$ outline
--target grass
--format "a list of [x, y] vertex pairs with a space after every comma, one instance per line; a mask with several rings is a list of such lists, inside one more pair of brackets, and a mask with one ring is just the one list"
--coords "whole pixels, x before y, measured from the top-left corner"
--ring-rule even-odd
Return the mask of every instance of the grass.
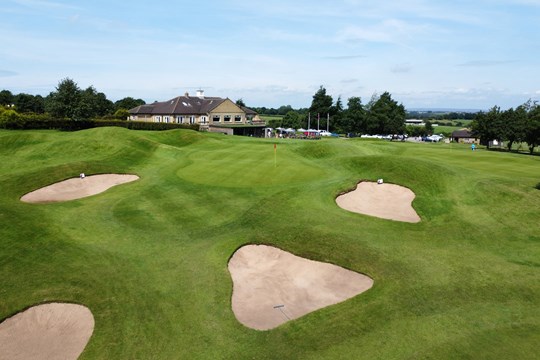
[[[86, 359], [307, 359], [408, 359], [412, 358], [535, 359], [540, 338], [539, 225], [538, 220], [540, 157], [478, 150], [472, 153], [467, 145], [397, 143], [350, 139], [325, 139], [318, 141], [280, 140], [277, 145], [277, 167], [274, 163], [274, 140], [233, 137], [187, 131], [147, 132], [113, 128], [102, 128], [71, 133], [51, 131], [0, 131], [0, 299], [0, 320], [32, 305], [49, 301], [66, 301], [84, 304], [92, 310], [97, 326], [81, 358]], [[358, 297], [313, 313], [267, 332], [250, 330], [237, 322], [230, 308], [232, 284], [226, 263], [237, 247], [250, 243], [272, 244], [306, 258], [334, 263], [370, 275], [375, 281], [374, 288]], [[417, 195], [413, 205], [423, 220], [418, 224], [401, 223], [350, 213], [336, 207], [334, 197], [363, 179], [380, 179], [410, 187]], [[83, 172], [88, 174], [109, 172], [138, 174], [141, 179], [90, 198], [55, 204], [33, 205], [20, 202], [19, 197], [29, 191]]]

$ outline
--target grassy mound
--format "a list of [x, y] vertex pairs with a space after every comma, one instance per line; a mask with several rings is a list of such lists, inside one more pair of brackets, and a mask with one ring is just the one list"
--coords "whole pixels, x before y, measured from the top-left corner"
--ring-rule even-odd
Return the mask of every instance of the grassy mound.
[[[100, 128], [71, 133], [51, 131], [0, 131], [0, 307], [0, 320], [31, 304], [54, 301], [85, 303], [94, 313], [96, 329], [81, 358], [247, 358], [352, 358], [535, 358], [540, 331], [539, 235], [538, 208], [540, 193], [534, 187], [540, 177], [540, 158], [503, 153], [475, 151], [457, 144], [417, 144], [335, 139], [313, 141], [279, 140], [274, 154], [274, 140], [219, 136], [178, 129], [156, 133], [115, 128]], [[237, 248], [249, 243], [272, 245], [309, 259], [332, 263], [371, 276], [376, 286], [363, 295], [313, 313], [265, 333], [247, 329], [236, 320], [231, 309], [232, 281], [227, 270], [227, 261]], [[380, 179], [411, 188], [418, 195], [412, 205], [424, 221], [417, 224], [399, 223], [351, 213], [338, 208], [333, 198], [362, 180]], [[117, 187], [94, 197], [63, 203], [36, 205], [20, 203], [19, 197], [30, 190], [80, 174], [85, 173], [137, 173], [141, 179], [128, 187]]]

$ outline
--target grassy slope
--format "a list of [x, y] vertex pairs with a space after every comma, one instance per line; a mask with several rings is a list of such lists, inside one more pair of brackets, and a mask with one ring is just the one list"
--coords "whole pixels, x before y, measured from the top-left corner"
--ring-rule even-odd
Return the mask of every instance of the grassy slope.
[[[417, 144], [331, 139], [314, 142], [283, 140], [278, 143], [276, 168], [272, 141], [179, 131], [153, 133], [104, 128], [73, 133], [0, 131], [0, 299], [0, 320], [35, 303], [58, 300], [82, 303], [91, 308], [96, 320], [95, 332], [82, 358], [124, 359], [217, 358], [388, 358], [534, 358], [540, 337], [539, 221], [540, 192], [532, 187], [540, 181], [540, 157], [477, 151], [455, 144]], [[246, 243], [268, 243], [308, 258], [335, 263], [374, 277], [376, 286], [367, 293], [266, 332], [253, 331], [237, 323], [230, 308], [231, 282], [226, 265], [234, 250]], [[334, 197], [341, 191], [353, 187], [358, 180], [380, 178], [412, 188], [417, 194], [414, 205], [423, 220], [420, 224], [399, 223], [350, 213], [336, 207]], [[17, 198], [32, 189], [73, 176], [83, 171], [89, 174], [102, 172], [137, 173], [142, 179], [93, 197], [65, 203], [41, 205], [22, 204]]]

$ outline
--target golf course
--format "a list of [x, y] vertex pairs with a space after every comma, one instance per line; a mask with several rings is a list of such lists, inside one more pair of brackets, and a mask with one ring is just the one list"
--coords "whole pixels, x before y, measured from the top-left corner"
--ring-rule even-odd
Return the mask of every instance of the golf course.
[[[0, 330], [4, 321], [32, 307], [52, 303], [80, 304], [90, 311], [94, 329], [79, 359], [537, 359], [540, 340], [540, 189], [540, 156], [476, 150], [462, 144], [389, 142], [384, 140], [331, 138], [316, 140], [264, 139], [180, 130], [154, 132], [107, 127], [71, 132], [44, 130], [0, 130]], [[235, 252], [248, 245], [266, 245], [314, 262], [331, 264], [372, 279], [361, 293], [263, 330], [248, 327], [238, 320], [232, 307], [234, 283], [228, 265]], [[421, 221], [408, 222], [355, 213], [339, 207], [335, 199], [362, 183], [380, 180], [409, 189], [415, 195], [411, 205]], [[78, 176], [84, 172], [87, 181], [100, 174], [130, 174], [137, 180], [116, 185], [94, 195], [66, 201], [31, 203], [20, 201], [25, 194]], [[281, 317], [291, 305], [279, 303], [271, 310]]]

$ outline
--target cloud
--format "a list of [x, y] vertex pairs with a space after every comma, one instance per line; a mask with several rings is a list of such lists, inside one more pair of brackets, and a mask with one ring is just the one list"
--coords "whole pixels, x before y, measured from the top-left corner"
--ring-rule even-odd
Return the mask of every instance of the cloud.
[[77, 9], [81, 9], [80, 7], [63, 3], [43, 0], [13, 0], [14, 3], [24, 6], [32, 8], [38, 8], [61, 9], [68, 9], [72, 10]]
[[351, 25], [343, 29], [338, 36], [338, 39], [344, 42], [362, 42], [385, 43], [402, 44], [408, 40], [414, 38], [428, 29], [427, 25], [412, 24], [398, 19], [386, 19], [376, 24], [364, 26]]
[[8, 70], [4, 70], [0, 69], [0, 77], [7, 77], [19, 75], [17, 72]]
[[411, 72], [413, 68], [412, 65], [408, 64], [409, 63], [406, 63], [402, 64], [398, 64], [392, 67], [391, 70], [392, 73], [397, 73], [395, 74], [404, 73], [409, 73]]
[[345, 84], [351, 84], [356, 83], [360, 80], [359, 79], [353, 78], [349, 79], [344, 79], [340, 81], [340, 83]]
[[367, 56], [361, 55], [344, 55], [340, 56], [327, 56], [322, 58], [322, 59], [331, 60], [350, 60], [355, 59], [364, 58]]
[[463, 63], [459, 64], [456, 66], [465, 67], [479, 67], [494, 66], [511, 64], [517, 62], [514, 60], [472, 60], [474, 61], [470, 61]]

